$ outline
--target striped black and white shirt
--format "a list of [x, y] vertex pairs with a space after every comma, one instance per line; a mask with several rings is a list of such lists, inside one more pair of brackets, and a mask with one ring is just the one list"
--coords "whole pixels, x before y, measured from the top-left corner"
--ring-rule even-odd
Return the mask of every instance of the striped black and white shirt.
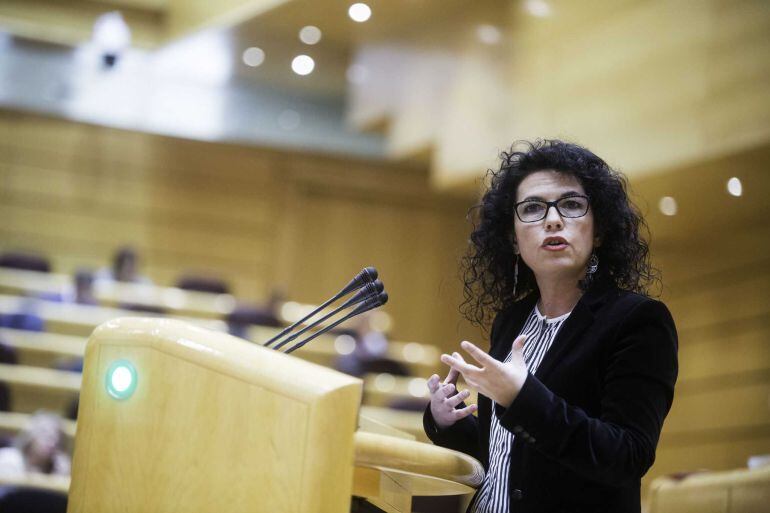
[[[489, 467], [480, 490], [474, 500], [471, 511], [475, 513], [509, 512], [508, 478], [510, 465], [510, 457], [514, 434], [501, 426], [495, 412], [495, 403], [493, 402], [490, 428], [489, 451]], [[552, 343], [558, 331], [571, 312], [555, 318], [550, 319], [541, 314], [536, 304], [526, 321], [519, 335], [527, 335], [524, 346], [524, 358], [528, 371], [534, 374]], [[509, 362], [513, 354], [509, 352], [504, 362]]]

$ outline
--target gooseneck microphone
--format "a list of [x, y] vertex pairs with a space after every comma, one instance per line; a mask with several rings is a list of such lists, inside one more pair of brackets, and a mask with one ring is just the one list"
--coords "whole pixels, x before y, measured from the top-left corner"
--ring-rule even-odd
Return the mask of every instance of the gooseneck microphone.
[[358, 289], [369, 283], [374, 282], [378, 276], [377, 270], [373, 267], [366, 267], [361, 271], [339, 292], [334, 296], [328, 300], [301, 319], [289, 326], [267, 341], [263, 345], [268, 348], [274, 342], [279, 339], [316, 314], [334, 302], [353, 291]]
[[329, 313], [310, 324], [283, 340], [273, 347], [277, 350], [309, 330], [319, 325], [331, 317], [343, 310], [377, 295], [383, 292], [384, 286], [380, 280], [375, 280], [374, 282], [365, 284], [357, 293], [340, 306], [333, 310]]
[[303, 346], [315, 338], [332, 329], [341, 323], [355, 316], [383, 305], [388, 302], [388, 294], [385, 292], [381, 292], [376, 296], [368, 298], [351, 312], [338, 320], [309, 336], [303, 340], [297, 343], [284, 352], [288, 354]]

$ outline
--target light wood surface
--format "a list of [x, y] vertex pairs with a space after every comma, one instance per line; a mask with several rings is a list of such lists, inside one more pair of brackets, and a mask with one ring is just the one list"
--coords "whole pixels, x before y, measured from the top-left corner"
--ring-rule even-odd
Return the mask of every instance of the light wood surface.
[[40, 409], [50, 410], [61, 413], [67, 412], [73, 402], [77, 398], [81, 384], [81, 373], [20, 365], [0, 364], [0, 381], [7, 383], [10, 387], [11, 397], [11, 407], [14, 412], [32, 413]]
[[472, 493], [474, 489], [480, 485], [484, 475], [484, 469], [478, 461], [464, 454], [429, 444], [359, 431], [356, 435], [356, 466], [361, 467], [374, 468], [411, 477], [411, 483], [407, 489], [413, 495], [440, 495]]
[[[227, 294], [215, 294], [184, 290], [174, 287], [163, 287], [150, 284], [117, 282], [109, 280], [94, 280], [94, 295], [101, 305], [114, 307], [127, 304], [147, 306], [161, 308], [169, 314], [209, 318], [221, 318], [233, 310], [236, 304], [234, 296]], [[60, 294], [69, 295], [73, 293], [73, 279], [71, 275], [56, 273], [44, 273], [4, 268], [0, 267], [0, 292], [10, 294]]]
[[[357, 418], [362, 391], [361, 380], [218, 333], [173, 320], [124, 318], [108, 322], [96, 330], [88, 342], [74, 459], [69, 511], [177, 510], [206, 511], [226, 498], [228, 511], [348, 511], [351, 494], [359, 495], [390, 512], [408, 512], [412, 494], [470, 494], [483, 475], [480, 464], [467, 456], [413, 440], [379, 423]], [[121, 401], [111, 398], [104, 388], [107, 368], [117, 360], [130, 361], [137, 370], [137, 386], [132, 396]]]
[[[74, 459], [69, 511], [179, 510], [208, 511], [213, 503], [230, 511], [342, 511], [348, 509], [352, 482], [353, 436], [361, 393], [360, 380], [237, 339], [172, 320], [119, 319], [100, 326], [90, 338], [87, 351]], [[111, 399], [103, 382], [109, 365], [120, 358], [130, 360], [138, 371], [136, 393], [122, 402]]]
[[51, 475], [39, 473], [27, 473], [26, 475], [20, 476], [12, 476], [0, 474], [0, 486], [16, 486], [61, 492], [65, 494], [68, 493], [70, 485], [70, 476]]
[[18, 363], [22, 365], [41, 367], [54, 367], [59, 364], [76, 358], [80, 358], [85, 354], [86, 338], [45, 332], [36, 332], [4, 328], [0, 328], [0, 341], [14, 349], [17, 355]]
[[[555, 0], [547, 2], [545, 16], [532, 15], [527, 2], [490, 3], [486, 19], [477, 23], [493, 23], [500, 35], [498, 44], [483, 44], [470, 26], [483, 8], [477, 7], [456, 19], [418, 25], [415, 30], [362, 46], [354, 56], [354, 63], [371, 71], [371, 78], [350, 85], [351, 106], [348, 117], [362, 127], [380, 121], [394, 155], [429, 149], [434, 183], [441, 187], [475, 188], [481, 172], [494, 165], [497, 153], [519, 139], [554, 137], [581, 142], [634, 178], [712, 156], [729, 154], [769, 140], [770, 130], [767, 120], [770, 112], [770, 7], [762, 0], [721, 0], [683, 1]], [[640, 145], [656, 151], [638, 151]]]
[[679, 479], [660, 477], [652, 483], [650, 493], [650, 513], [687, 513], [696, 511], [706, 513], [765, 513], [770, 503], [770, 466], [756, 469], [739, 469], [727, 471], [698, 473]]
[[[143, 313], [108, 307], [83, 305], [50, 301], [6, 295], [0, 295], [0, 312], [5, 314], [20, 312], [31, 307], [33, 313], [43, 319], [47, 331], [68, 335], [88, 336], [98, 325], [113, 319], [126, 316], [143, 317], [152, 316], [152, 314]], [[225, 323], [221, 321], [205, 319], [183, 318], [188, 322], [211, 329], [222, 331], [226, 329]]]
[[423, 411], [408, 411], [368, 405], [365, 404], [361, 406], [361, 416], [374, 420], [398, 430], [410, 434], [414, 439], [424, 442], [430, 442], [423, 428]]
[[392, 300], [384, 307], [394, 320], [390, 338], [455, 347], [462, 338], [474, 339], [476, 331], [458, 323], [457, 308], [462, 292], [456, 276], [456, 261], [467, 239], [465, 216], [470, 200], [430, 192], [426, 170], [410, 165], [337, 158], [316, 154], [183, 140], [76, 123], [5, 110], [0, 111], [0, 130], [6, 135], [0, 143], [0, 180], [3, 184], [3, 200], [0, 204], [0, 250], [25, 249], [50, 255], [55, 273], [70, 273], [79, 267], [104, 268], [117, 248], [129, 244], [138, 251], [140, 271], [162, 287], [174, 283], [179, 275], [188, 271], [211, 273], [231, 283], [233, 296], [248, 302], [264, 302], [276, 287], [299, 303], [318, 304], [336, 292], [365, 265], [377, 266]]

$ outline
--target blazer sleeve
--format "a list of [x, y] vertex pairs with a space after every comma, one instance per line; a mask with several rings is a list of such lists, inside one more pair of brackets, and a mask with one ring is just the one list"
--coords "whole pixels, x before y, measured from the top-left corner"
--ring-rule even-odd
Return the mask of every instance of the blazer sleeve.
[[427, 435], [432, 442], [437, 445], [467, 454], [477, 459], [481, 459], [479, 447], [479, 433], [478, 420], [474, 415], [470, 415], [458, 421], [454, 424], [443, 430], [437, 426], [431, 413], [430, 404], [426, 408], [423, 417], [423, 426]]
[[640, 479], [653, 464], [657, 444], [664, 419], [671, 407], [678, 368], [677, 355], [678, 343], [674, 320], [664, 304], [655, 300], [647, 299], [635, 306], [620, 325], [612, 346], [608, 350], [601, 402], [601, 414], [599, 418], [592, 417], [553, 393], [533, 375], [529, 374], [518, 396], [507, 410], [499, 406], [496, 411], [502, 425], [513, 432], [524, 432], [537, 450], [587, 479], [610, 485], [621, 486]]

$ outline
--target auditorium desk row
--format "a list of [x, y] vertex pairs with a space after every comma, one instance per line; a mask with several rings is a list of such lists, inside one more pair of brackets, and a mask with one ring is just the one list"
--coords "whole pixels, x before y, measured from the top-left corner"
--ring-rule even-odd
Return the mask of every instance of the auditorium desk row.
[[[28, 297], [0, 294], [0, 313], [7, 314], [30, 310], [45, 322], [46, 330], [53, 333], [86, 337], [100, 324], [114, 318], [132, 316], [154, 316], [149, 313], [138, 313], [110, 306], [92, 306], [41, 300]], [[400, 364], [414, 376], [428, 376], [439, 369], [439, 351], [433, 346], [411, 342], [392, 341], [388, 345], [384, 356]], [[320, 364], [329, 366], [346, 350], [335, 342], [335, 336], [328, 334], [321, 336], [300, 350], [303, 357]], [[170, 317], [182, 319], [193, 324], [217, 331], [227, 331], [227, 326], [224, 321], [211, 318], [189, 317], [170, 315]], [[248, 338], [256, 343], [268, 340], [277, 333], [277, 328], [254, 326], [248, 331]], [[13, 292], [21, 292], [12, 288], [0, 286], [0, 291]], [[191, 293], [174, 289], [181, 293], [208, 296], [216, 296], [211, 294]], [[9, 275], [8, 271], [0, 268], [0, 283], [3, 273]], [[132, 284], [112, 284], [116, 287], [126, 286], [130, 288]], [[29, 273], [25, 271], [12, 271], [11, 275], [16, 276], [16, 273]], [[169, 313], [174, 313], [174, 309], [169, 309]], [[44, 273], [30, 273], [37, 275]]]
[[[133, 304], [162, 309], [170, 314], [205, 318], [220, 319], [232, 312], [236, 305], [236, 299], [231, 294], [216, 294], [184, 290], [173, 287], [164, 287], [148, 284], [114, 282], [107, 280], [96, 280], [94, 284], [94, 296], [103, 306], [117, 306], [123, 304]], [[4, 268], [0, 267], [0, 292], [8, 294], [35, 295], [71, 295], [73, 287], [73, 277], [65, 274], [45, 273]]]

